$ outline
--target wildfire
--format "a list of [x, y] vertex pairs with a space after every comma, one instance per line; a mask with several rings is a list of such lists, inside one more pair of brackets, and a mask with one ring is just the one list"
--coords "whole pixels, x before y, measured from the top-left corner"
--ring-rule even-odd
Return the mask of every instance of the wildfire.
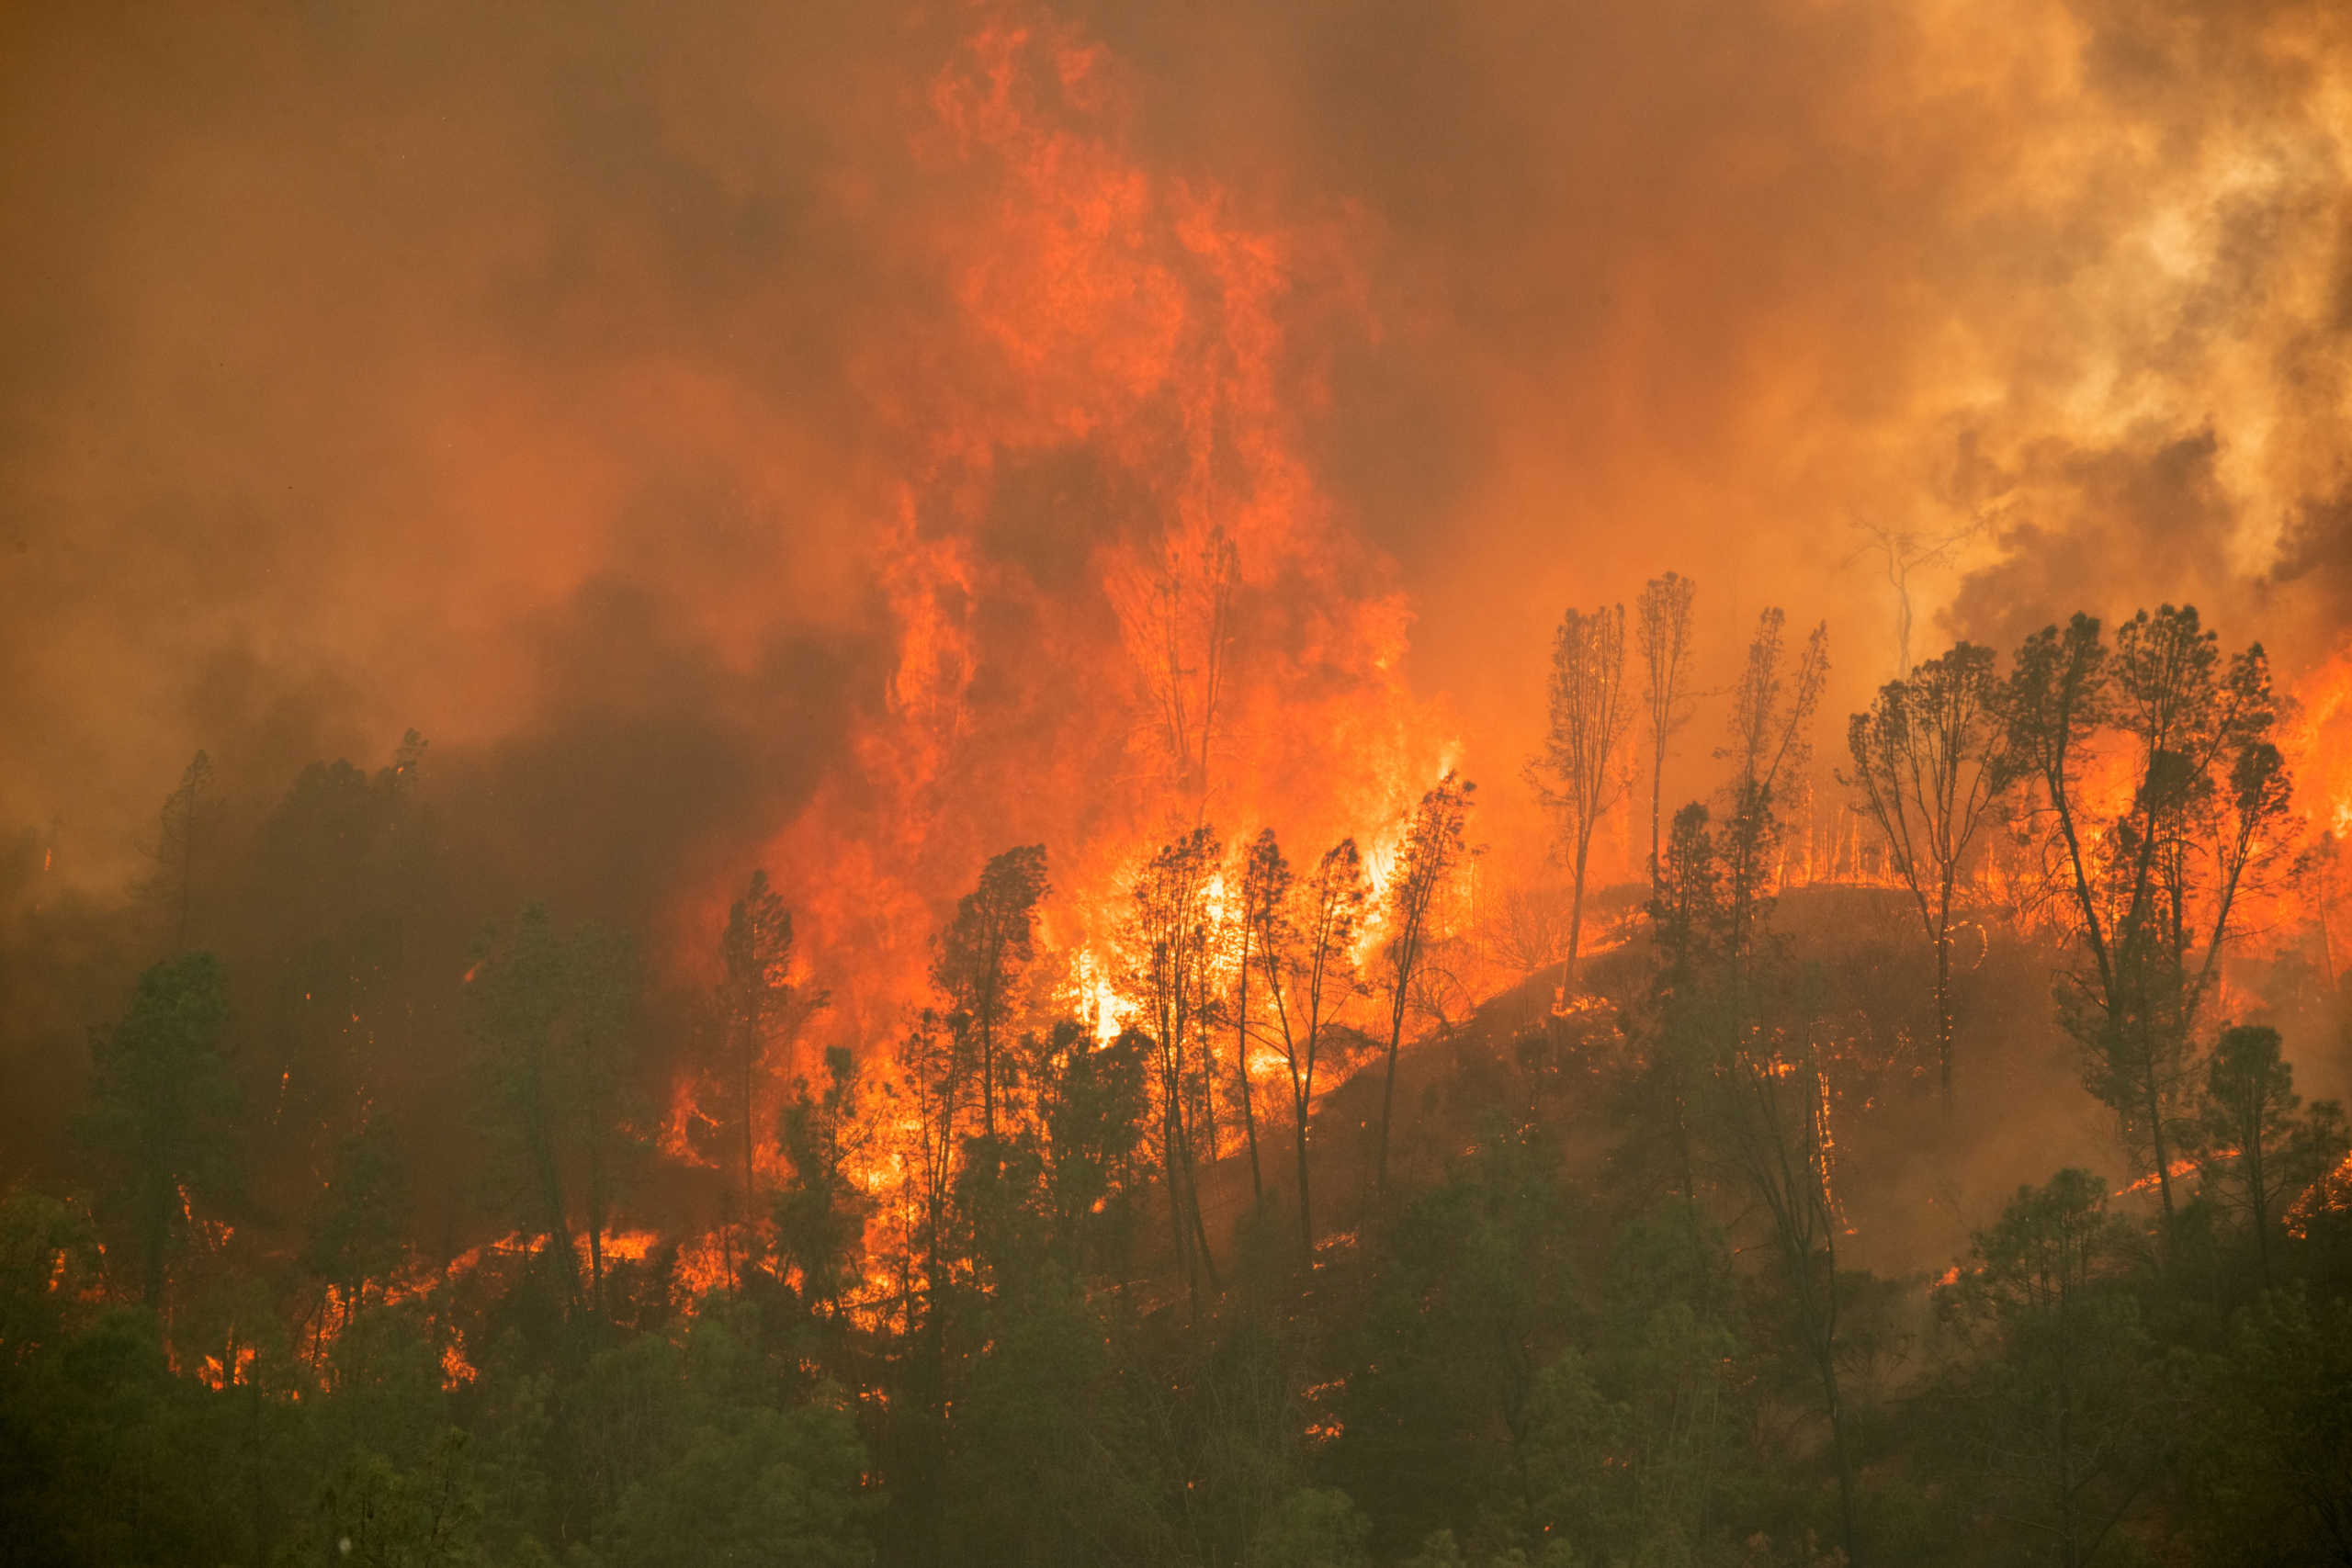
[[206, 1355], [195, 1373], [198, 1381], [216, 1392], [250, 1382], [257, 1352], [254, 1346], [239, 1346], [230, 1352], [227, 1361], [220, 1356]]
[[[1109, 51], [1060, 24], [1016, 25], [985, 17], [975, 34], [931, 84], [910, 140], [921, 168], [958, 195], [950, 222], [909, 245], [941, 278], [949, 318], [873, 361], [868, 388], [899, 434], [901, 467], [876, 569], [898, 635], [885, 705], [850, 737], [853, 765], [829, 783], [766, 854], [835, 1004], [819, 1027], [857, 1050], [895, 1039], [925, 996], [930, 931], [987, 856], [1018, 842], [1045, 841], [1052, 857], [1056, 931], [1073, 971], [1064, 1006], [1105, 1043], [1133, 1017], [1112, 960], [1136, 855], [1195, 820], [1322, 844], [1385, 821], [1420, 717], [1400, 682], [1407, 609], [1316, 482], [1299, 415], [1322, 401], [1324, 327], [1366, 328], [1345, 214], [1272, 224], [1242, 193], [1157, 168], [1130, 147], [1127, 83]], [[1065, 519], [1056, 574], [994, 554], [986, 542], [1008, 495], [1039, 468], [1075, 468], [1125, 500], [1110, 514], [1081, 503]]]
[[2352, 836], [2352, 648], [2346, 648], [2297, 682], [2293, 692], [2297, 715], [2290, 737], [2307, 812], [2320, 829], [2342, 837]]
[[2288, 1211], [2285, 1221], [2287, 1232], [2298, 1240], [2306, 1239], [2312, 1221], [2324, 1214], [2340, 1215], [2352, 1212], [2352, 1154], [2348, 1154], [2335, 1168], [2299, 1196]]
[[[2163, 1179], [2179, 1179], [2198, 1171], [2200, 1161], [2195, 1157], [2179, 1157], [2169, 1162], [2162, 1178], [2153, 1171], [2133, 1180], [2111, 1194], [2119, 1197], [2130, 1194], [2139, 1194], [2155, 1190]], [[2222, 1157], [2234, 1157], [2236, 1150], [2222, 1151]]]

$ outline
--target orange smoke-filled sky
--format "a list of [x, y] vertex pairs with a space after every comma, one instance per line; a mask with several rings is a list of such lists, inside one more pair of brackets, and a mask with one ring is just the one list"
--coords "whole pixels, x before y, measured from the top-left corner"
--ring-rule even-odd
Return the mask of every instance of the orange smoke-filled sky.
[[[1231, 785], [1235, 816], [1303, 790], [1317, 830], [1370, 808], [1316, 772], [1419, 774], [1454, 749], [1507, 819], [1538, 729], [1548, 634], [1566, 605], [1627, 598], [1666, 569], [1695, 576], [1711, 682], [1766, 603], [1833, 625], [1832, 720], [1894, 669], [1896, 601], [1872, 529], [1952, 547], [1912, 574], [1916, 657], [1962, 633], [2004, 646], [2045, 619], [2184, 597], [2293, 670], [2342, 645], [2352, 617], [2346, 346], [2352, 321], [2352, 18], [2329, 4], [1211, 4], [1180, 7], [750, 5], [18, 7], [0, 27], [0, 829], [50, 830], [93, 878], [118, 876], [189, 752], [206, 746], [232, 783], [268, 791], [314, 755], [378, 761], [413, 725], [457, 802], [555, 896], [641, 911], [732, 883], [756, 856], [858, 858], [918, 901], [960, 884], [996, 840], [1133, 829], [1139, 716], [1133, 583], [1157, 541], [1220, 527], [1242, 546], [1244, 680], [1232, 712], [1260, 779]], [[1712, 711], [1686, 744], [1685, 794], [1703, 788]]]

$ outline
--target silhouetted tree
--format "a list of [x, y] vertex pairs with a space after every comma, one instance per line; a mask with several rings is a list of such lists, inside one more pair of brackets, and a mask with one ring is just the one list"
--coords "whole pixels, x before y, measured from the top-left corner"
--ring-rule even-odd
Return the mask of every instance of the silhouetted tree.
[[198, 750], [186, 769], [178, 784], [165, 799], [159, 815], [159, 835], [154, 857], [158, 865], [153, 890], [166, 913], [174, 952], [186, 951], [190, 943], [199, 863], [213, 852], [213, 827], [218, 811], [213, 767], [207, 752]]
[[1046, 1178], [1056, 1240], [1074, 1272], [1123, 1267], [1131, 1237], [1137, 1156], [1149, 1107], [1147, 1058], [1152, 1048], [1147, 1037], [1131, 1031], [1099, 1047], [1074, 1021], [1062, 1021], [1037, 1045], [1038, 1116], [1045, 1134]]
[[1941, 563], [1986, 525], [1983, 518], [1939, 535], [1870, 523], [1858, 525], [1871, 538], [1863, 554], [1874, 549], [1883, 558], [1888, 585], [1894, 590], [1896, 603], [1896, 679], [1906, 679], [1912, 671], [1910, 653], [1914, 612], [1909, 579], [1911, 571]]
[[1571, 899], [1563, 987], [1564, 999], [1573, 996], [1580, 942], [1582, 908], [1592, 834], [1600, 817], [1614, 804], [1623, 782], [1617, 757], [1632, 720], [1624, 680], [1624, 611], [1622, 604], [1586, 613], [1570, 608], [1555, 634], [1549, 682], [1549, 723], [1543, 751], [1527, 767], [1540, 798], [1559, 818], [1559, 852], [1571, 868]]
[[[2181, 1141], [2177, 1123], [2193, 1081], [2195, 1031], [2224, 950], [2242, 924], [2240, 894], [2282, 850], [2291, 784], [2273, 736], [2278, 718], [2267, 660], [2258, 643], [2223, 664], [2216, 640], [2191, 607], [2142, 613], [2120, 629], [2111, 651], [2090, 616], [2036, 633], [2019, 649], [2005, 697], [2012, 749], [2036, 785], [2041, 842], [2067, 898], [2080, 959], [2061, 983], [2061, 1021], [2084, 1049], [2086, 1086], [2115, 1111], [2125, 1145], [2154, 1171], [2168, 1247], [2175, 1229], [2172, 1162]], [[2112, 807], [2086, 785], [2092, 740], [2103, 728], [2113, 731], [2127, 775]]]
[[998, 1135], [998, 1041], [1007, 1033], [1018, 977], [1035, 954], [1034, 933], [1037, 906], [1047, 891], [1046, 853], [1043, 844], [1007, 850], [987, 863], [974, 892], [962, 897], [952, 919], [940, 933], [933, 972], [933, 981], [948, 1003], [950, 1026], [968, 1032], [976, 1048], [983, 1134], [993, 1141]]
[[801, 1079], [780, 1116], [779, 1141], [791, 1173], [774, 1202], [780, 1250], [800, 1270], [803, 1297], [840, 1318], [847, 1288], [854, 1277], [869, 1202], [850, 1166], [870, 1147], [876, 1131], [865, 1113], [863, 1079], [847, 1047], [834, 1046], [825, 1051], [825, 1078], [820, 1087]]
[[543, 905], [527, 905], [510, 931], [485, 933], [469, 990], [475, 1029], [486, 1053], [488, 1117], [492, 1132], [514, 1166], [519, 1216], [556, 1261], [568, 1305], [580, 1301], [579, 1260], [573, 1243], [561, 1163], [562, 1109], [558, 1028], [570, 997], [569, 956]]
[[559, 1066], [560, 1107], [582, 1174], [582, 1209], [589, 1251], [591, 1306], [600, 1314], [606, 1312], [605, 1245], [618, 1189], [645, 1150], [644, 1139], [633, 1129], [641, 1119], [632, 1090], [640, 1038], [637, 1013], [643, 978], [634, 943], [625, 934], [592, 921], [574, 931], [566, 947], [569, 995]]
[[791, 1071], [791, 1050], [806, 1017], [825, 1004], [824, 993], [805, 988], [796, 974], [792, 916], [763, 869], [754, 871], [743, 897], [733, 903], [721, 943], [722, 973], [719, 1005], [726, 1067], [740, 1131], [741, 1212], [747, 1224], [765, 1210], [758, 1196], [756, 1158], [759, 1084], [764, 1073]]
[[[1235, 1070], [1251, 1177], [1253, 1205], [1263, 1205], [1264, 1190], [1249, 1064], [1250, 1039], [1250, 990], [1258, 942], [1278, 904], [1288, 896], [1289, 873], [1269, 829], [1263, 829], [1251, 845], [1244, 848], [1238, 871], [1239, 904], [1230, 923], [1229, 940], [1233, 951], [1235, 998]], [[1256, 850], [1260, 842], [1272, 850], [1271, 856], [1261, 856]]]
[[2322, 1102], [2301, 1115], [2301, 1097], [2294, 1091], [2292, 1066], [2282, 1058], [2278, 1032], [2262, 1025], [2225, 1029], [2210, 1061], [2190, 1142], [2203, 1171], [2203, 1188], [2232, 1211], [2243, 1215], [2254, 1238], [2260, 1280], [2267, 1288], [2272, 1281], [2274, 1237], [2288, 1204], [2325, 1173], [2345, 1153], [2341, 1113], [2334, 1102]]
[[1126, 589], [1121, 607], [1123, 626], [1151, 708], [1175, 793], [1191, 807], [1196, 822], [1207, 809], [1212, 770], [1224, 714], [1234, 635], [1235, 600], [1240, 585], [1238, 547], [1221, 527], [1213, 526], [1194, 545], [1170, 540]]
[[1998, 709], [1999, 690], [1991, 650], [1964, 643], [1882, 688], [1869, 711], [1851, 716], [1847, 740], [1856, 773], [1847, 782], [1861, 793], [1865, 808], [1887, 843], [1890, 863], [1914, 898], [1935, 963], [1934, 1005], [1941, 1094], [1948, 1109], [1952, 1100], [1953, 1014], [1950, 976], [1955, 893], [1977, 833], [2011, 780], [2007, 731]]
[[1207, 987], [1203, 976], [1214, 959], [1209, 892], [1218, 856], [1215, 834], [1203, 826], [1158, 850], [1132, 886], [1127, 946], [1132, 990], [1139, 997], [1156, 1049], [1162, 1169], [1169, 1198], [1174, 1255], [1196, 1307], [1204, 1274], [1215, 1288], [1216, 1272], [1195, 1187], [1193, 1115], [1189, 1114], [1195, 1045], [1210, 1024], [1200, 1010]]
[[910, 1250], [919, 1246], [922, 1258], [926, 1313], [935, 1319], [948, 1269], [945, 1252], [949, 1201], [956, 1183], [969, 1111], [969, 1059], [960, 1034], [949, 1029], [934, 1010], [926, 1010], [918, 1015], [902, 1041], [899, 1055], [911, 1104], [914, 1152], [908, 1173], [917, 1189], [920, 1236], [910, 1238]]
[[1792, 667], [1784, 667], [1784, 612], [1774, 606], [1762, 612], [1733, 692], [1732, 734], [1720, 755], [1733, 762], [1729, 811], [1720, 840], [1728, 924], [1726, 939], [1735, 1006], [1757, 928], [1769, 912], [1780, 830], [1777, 804], [1783, 781], [1802, 769], [1810, 752], [1809, 725], [1824, 688], [1828, 669], [1826, 623], [1816, 626]]
[[221, 1043], [228, 1015], [224, 972], [212, 954], [196, 952], [160, 963], [141, 973], [122, 1021], [94, 1038], [90, 1106], [80, 1126], [85, 1141], [114, 1168], [120, 1184], [113, 1199], [126, 1216], [139, 1266], [141, 1299], [149, 1307], [162, 1306], [170, 1249], [184, 1229], [193, 1201], [232, 1195], [237, 1187], [236, 1133], [237, 1091]]
[[1654, 886], [1658, 875], [1661, 852], [1663, 770], [1672, 737], [1688, 719], [1691, 625], [1695, 584], [1690, 579], [1670, 572], [1646, 582], [1637, 608], [1636, 640], [1645, 669], [1643, 716], [1649, 750], [1651, 776], [1649, 871]]
[[1308, 1145], [1312, 1101], [1326, 1034], [1359, 984], [1353, 952], [1370, 897], [1355, 841], [1345, 838], [1323, 853], [1308, 881], [1298, 885], [1271, 829], [1262, 831], [1250, 846], [1249, 874], [1263, 895], [1255, 907], [1259, 924], [1256, 951], [1290, 1085], [1301, 1257], [1311, 1260], [1314, 1240]]
[[407, 1165], [390, 1120], [376, 1114], [339, 1143], [302, 1255], [304, 1268], [341, 1294], [346, 1316], [359, 1307], [372, 1284], [390, 1282], [408, 1256], [408, 1229], [412, 1218]]
[[[370, 773], [346, 761], [307, 765], [261, 824], [242, 875], [223, 879], [240, 897], [221, 899], [209, 921], [230, 931], [228, 951], [243, 955], [238, 980], [240, 1014], [250, 1043], [244, 1093], [256, 1108], [266, 1104], [279, 1135], [254, 1150], [257, 1195], [273, 1206], [300, 1213], [336, 1140], [360, 1124], [393, 1074], [376, 1043], [406, 1035], [441, 998], [427, 992], [420, 960], [429, 950], [428, 920], [438, 876], [434, 824], [419, 795], [424, 740], [410, 730], [385, 766]], [[436, 964], [430, 983], [447, 985]]]
[[1382, 982], [1389, 1002], [1389, 1026], [1380, 1122], [1375, 1147], [1374, 1187], [1385, 1190], [1397, 1055], [1416, 980], [1437, 932], [1431, 928], [1438, 899], [1468, 854], [1464, 828], [1475, 785], [1449, 772], [1407, 817], [1403, 841], [1382, 894]]
[[2143, 1487], [2157, 1437], [2154, 1382], [2146, 1373], [2152, 1350], [2134, 1300], [2119, 1278], [2131, 1257], [2130, 1229], [2107, 1212], [2104, 1186], [2088, 1172], [2067, 1168], [2041, 1188], [2021, 1188], [1993, 1227], [1976, 1235], [1970, 1262], [1939, 1295], [1945, 1318], [1984, 1359], [1955, 1368], [1948, 1435], [1961, 1441], [1960, 1464], [1972, 1480], [1982, 1525], [2048, 1544], [2053, 1560], [2070, 1568], [2091, 1562]]

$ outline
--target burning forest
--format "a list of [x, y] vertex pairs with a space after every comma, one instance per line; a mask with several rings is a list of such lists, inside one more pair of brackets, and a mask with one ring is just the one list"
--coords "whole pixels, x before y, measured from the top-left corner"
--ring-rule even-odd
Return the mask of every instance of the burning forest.
[[2352, 27], [2325, 4], [1539, 6], [707, 5], [28, 12], [8, 20], [0, 591], [0, 1563], [1654, 1565], [2352, 1563]]

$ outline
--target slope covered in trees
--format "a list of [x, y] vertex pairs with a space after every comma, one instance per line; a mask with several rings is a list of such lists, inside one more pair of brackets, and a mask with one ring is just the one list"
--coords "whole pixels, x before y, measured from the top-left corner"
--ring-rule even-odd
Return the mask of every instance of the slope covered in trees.
[[[2335, 845], [2300, 814], [2289, 722], [2258, 647], [2228, 650], [2185, 608], [2050, 628], [2005, 659], [1966, 645], [1915, 667], [1851, 718], [1836, 770], [1810, 761], [1828, 644], [1761, 617], [1724, 711], [1690, 718], [1688, 580], [1668, 578], [1643, 604], [1644, 722], [1624, 720], [1623, 612], [1572, 616], [1558, 647], [1545, 787], [1561, 818], [1564, 927], [1504, 897], [1464, 780], [1403, 791], [1390, 819], [1327, 846], [1206, 823], [1199, 788], [1107, 890], [1060, 888], [1052, 844], [1005, 847], [937, 917], [926, 995], [886, 1037], [843, 1040], [793, 923], [790, 889], [746, 869], [697, 966], [567, 909], [482, 906], [413, 735], [383, 770], [313, 766], [268, 810], [222, 807], [202, 757], [164, 803], [157, 878], [121, 906], [50, 897], [28, 871], [7, 889], [8, 1052], [79, 1052], [79, 1100], [13, 1157], [0, 1227], [0, 1551], [6, 1562], [1660, 1564], [2352, 1562], [2352, 1167], [2335, 1088], [2352, 1055], [2352, 994], [2329, 931]], [[1720, 789], [1675, 811], [1656, 805], [1670, 741], [1713, 724]], [[1632, 823], [1631, 887], [1586, 888], [1598, 818], [1653, 814], [1656, 849]], [[1065, 948], [1057, 899], [1095, 895], [1117, 952]]]

